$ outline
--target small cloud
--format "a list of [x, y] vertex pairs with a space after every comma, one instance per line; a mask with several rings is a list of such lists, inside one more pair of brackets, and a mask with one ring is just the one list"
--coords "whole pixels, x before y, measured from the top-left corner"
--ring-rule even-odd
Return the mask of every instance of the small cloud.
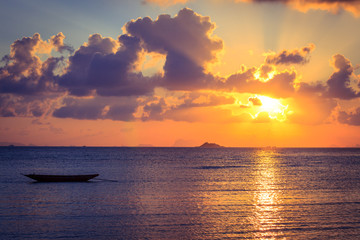
[[349, 112], [349, 113], [344, 111], [340, 111], [338, 115], [338, 121], [341, 123], [356, 126], [360, 126], [360, 108], [358, 108], [353, 112]]
[[261, 106], [262, 104], [261, 100], [257, 97], [251, 97], [247, 100], [250, 102], [255, 106]]
[[144, 106], [143, 111], [142, 121], [151, 120], [156, 120], [158, 121], [163, 120], [163, 116], [162, 115], [164, 112], [167, 106], [164, 99], [162, 98], [157, 102], [153, 102], [148, 104]]
[[265, 62], [268, 64], [279, 65], [284, 64], [282, 65], [299, 64], [304, 64], [308, 62], [309, 60], [309, 54], [315, 49], [315, 45], [313, 44], [309, 44], [309, 45], [300, 49], [287, 50], [283, 50], [283, 51], [277, 54], [275, 53], [266, 54], [266, 58]]
[[54, 47], [55, 47], [58, 52], [62, 53], [64, 51], [68, 51], [69, 53], [73, 53], [74, 50], [72, 46], [65, 44], [64, 43], [65, 36], [64, 35], [62, 32], [60, 32], [56, 35], [51, 37], [50, 39], [50, 43], [52, 43]]

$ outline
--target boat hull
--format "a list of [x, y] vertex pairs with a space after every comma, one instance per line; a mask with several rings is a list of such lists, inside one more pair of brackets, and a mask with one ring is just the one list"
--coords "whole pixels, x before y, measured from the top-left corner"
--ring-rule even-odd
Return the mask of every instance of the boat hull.
[[99, 174], [78, 175], [51, 175], [33, 174], [25, 174], [23, 175], [39, 182], [85, 182], [95, 177], [99, 176]]

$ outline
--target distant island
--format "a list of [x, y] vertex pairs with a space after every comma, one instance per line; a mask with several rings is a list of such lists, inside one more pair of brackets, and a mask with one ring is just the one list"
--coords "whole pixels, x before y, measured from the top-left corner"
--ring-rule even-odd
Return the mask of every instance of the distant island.
[[221, 146], [215, 143], [211, 143], [205, 142], [205, 143], [198, 147], [203, 148], [224, 148], [224, 146]]

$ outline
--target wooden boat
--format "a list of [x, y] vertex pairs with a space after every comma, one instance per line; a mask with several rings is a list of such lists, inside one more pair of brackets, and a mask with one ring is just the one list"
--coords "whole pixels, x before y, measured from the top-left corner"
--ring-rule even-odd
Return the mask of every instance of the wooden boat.
[[23, 175], [39, 182], [84, 182], [89, 180], [95, 177], [99, 176], [99, 174], [78, 175], [52, 175], [34, 174], [23, 174]]

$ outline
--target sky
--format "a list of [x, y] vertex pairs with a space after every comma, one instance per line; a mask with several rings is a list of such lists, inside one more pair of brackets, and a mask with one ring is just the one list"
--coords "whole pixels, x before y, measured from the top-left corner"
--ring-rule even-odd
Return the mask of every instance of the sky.
[[360, 1], [354, 0], [206, 0], [81, 0], [77, 1], [61, 0], [0, 0], [0, 60], [0, 145], [75, 146], [150, 146], [181, 147], [198, 146], [205, 142], [211, 142], [230, 147], [360, 147]]

